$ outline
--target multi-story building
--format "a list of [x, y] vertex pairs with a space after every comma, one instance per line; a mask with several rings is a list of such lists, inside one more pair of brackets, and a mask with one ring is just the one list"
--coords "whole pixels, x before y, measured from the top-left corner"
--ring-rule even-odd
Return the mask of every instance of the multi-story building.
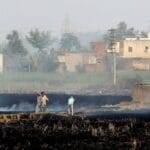
[[120, 42], [120, 53], [122, 57], [127, 58], [137, 58], [146, 59], [150, 59], [150, 38], [128, 38], [124, 40], [125, 41]]
[[124, 67], [136, 69], [134, 70], [150, 70], [150, 38], [126, 38], [126, 39], [120, 42], [119, 45], [119, 55], [122, 60]]

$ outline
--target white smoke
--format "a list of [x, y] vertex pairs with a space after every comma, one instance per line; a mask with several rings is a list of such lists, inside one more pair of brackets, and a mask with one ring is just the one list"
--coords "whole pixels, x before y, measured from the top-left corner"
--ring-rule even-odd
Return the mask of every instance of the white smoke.
[[[15, 104], [10, 107], [0, 107], [0, 112], [29, 112], [36, 111], [37, 107], [33, 104], [29, 103], [22, 103], [18, 104]], [[66, 109], [66, 107], [63, 107], [59, 105], [50, 105], [47, 110], [47, 112], [56, 112], [65, 111]]]
[[21, 103], [18, 105], [15, 104], [10, 107], [0, 107], [0, 111], [3, 112], [15, 112], [19, 111], [22, 112], [27, 111], [25, 112], [30, 111], [34, 111], [35, 109], [35, 108], [34, 104], [26, 103]]

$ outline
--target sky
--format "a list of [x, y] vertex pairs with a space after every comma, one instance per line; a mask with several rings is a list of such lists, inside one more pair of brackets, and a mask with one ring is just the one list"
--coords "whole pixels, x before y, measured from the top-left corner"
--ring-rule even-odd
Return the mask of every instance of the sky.
[[138, 29], [146, 29], [146, 30], [150, 28], [150, 12], [149, 14], [150, 6], [150, 0], [0, 0], [0, 31], [4, 31], [3, 32], [15, 29], [23, 31], [28, 30], [35, 28], [39, 28], [53, 31], [54, 32], [60, 32], [62, 27], [63, 22], [67, 13], [72, 29], [78, 32], [87, 31], [101, 31], [106, 30], [111, 27], [116, 25], [120, 21], [125, 21], [129, 26], [133, 26]]

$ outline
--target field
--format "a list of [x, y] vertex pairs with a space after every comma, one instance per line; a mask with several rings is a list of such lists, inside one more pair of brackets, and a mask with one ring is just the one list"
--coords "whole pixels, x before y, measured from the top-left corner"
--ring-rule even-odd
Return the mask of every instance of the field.
[[[7, 73], [4, 73], [0, 75], [0, 92], [3, 93], [10, 93], [17, 92], [24, 93], [36, 92], [40, 90], [44, 90], [48, 92], [70, 92], [81, 91], [81, 89], [84, 93], [84, 89], [88, 89], [99, 88], [106, 85], [112, 85], [113, 81], [113, 77], [111, 73], [79, 73], [67, 73], [63, 74], [55, 73], [38, 73], [40, 72], [32, 73], [18, 73], [11, 72]], [[128, 82], [132, 80], [142, 80], [143, 83], [150, 83], [150, 72], [138, 71], [121, 71], [117, 72], [117, 82], [121, 85], [123, 81]]]
[[[0, 143], [0, 149], [7, 149], [18, 150], [22, 149], [27, 150], [38, 149], [47, 150], [45, 149], [56, 150], [86, 150], [84, 149], [91, 150], [138, 150], [140, 149], [145, 150], [149, 150], [150, 134], [150, 119], [149, 114], [143, 114], [139, 115], [137, 114], [125, 116], [121, 114], [114, 117], [114, 115], [104, 116], [97, 116], [85, 117], [75, 116], [71, 117], [62, 115], [46, 114], [33, 116], [33, 118], [29, 119], [25, 119], [25, 117], [20, 120], [16, 121], [4, 122], [0, 123], [0, 134], [1, 138]], [[26, 115], [27, 118], [28, 118], [29, 114]], [[40, 116], [40, 118], [36, 116]]]

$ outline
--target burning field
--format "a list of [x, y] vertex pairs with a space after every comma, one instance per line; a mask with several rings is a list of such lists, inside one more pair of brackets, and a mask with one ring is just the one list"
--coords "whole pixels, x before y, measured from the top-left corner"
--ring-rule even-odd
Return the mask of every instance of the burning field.
[[129, 102], [132, 100], [130, 96], [110, 96], [106, 95], [100, 96], [86, 96], [74, 95], [75, 99], [75, 116], [70, 116], [66, 114], [67, 108], [67, 98], [71, 95], [58, 95], [54, 94], [48, 95], [51, 99], [49, 107], [49, 113], [33, 113], [36, 103], [36, 99], [34, 95], [28, 94], [13, 95], [13, 94], [6, 94], [0, 95], [1, 112], [0, 117], [0, 149], [28, 150], [37, 149], [65, 150], [66, 149], [74, 150], [81, 149], [91, 149], [95, 150], [104, 149], [118, 149], [125, 150], [132, 149], [149, 149], [150, 135], [150, 111], [148, 110], [137, 111], [121, 110], [117, 104], [124, 102]]
[[[69, 97], [72, 96], [75, 98], [75, 102], [74, 106], [76, 111], [84, 111], [89, 109], [90, 108], [100, 108], [101, 106], [108, 105], [115, 105], [122, 102], [128, 102], [132, 101], [132, 97], [131, 96], [117, 95], [118, 96], [110, 95], [75, 95], [63, 94], [59, 94], [55, 93], [57, 94], [48, 94], [49, 102], [49, 111], [51, 112], [66, 111], [67, 109], [67, 102]], [[17, 111], [22, 112], [31, 112], [35, 111], [35, 107], [37, 102], [36, 98], [36, 94], [0, 94], [0, 111], [4, 112], [13, 112]]]
[[18, 150], [22, 149], [26, 150], [33, 149], [45, 149], [60, 150], [71, 149], [75, 150], [80, 149], [91, 149], [95, 150], [104, 149], [122, 149], [120, 150], [127, 149], [125, 150], [132, 149], [149, 149], [150, 135], [150, 113], [144, 114], [125, 115], [121, 114], [116, 115], [108, 114], [110, 115], [90, 116], [76, 116], [72, 117], [63, 115], [47, 114], [27, 114], [21, 115], [18, 121], [16, 120], [12, 121], [8, 120], [0, 123], [0, 149], [11, 149]]

